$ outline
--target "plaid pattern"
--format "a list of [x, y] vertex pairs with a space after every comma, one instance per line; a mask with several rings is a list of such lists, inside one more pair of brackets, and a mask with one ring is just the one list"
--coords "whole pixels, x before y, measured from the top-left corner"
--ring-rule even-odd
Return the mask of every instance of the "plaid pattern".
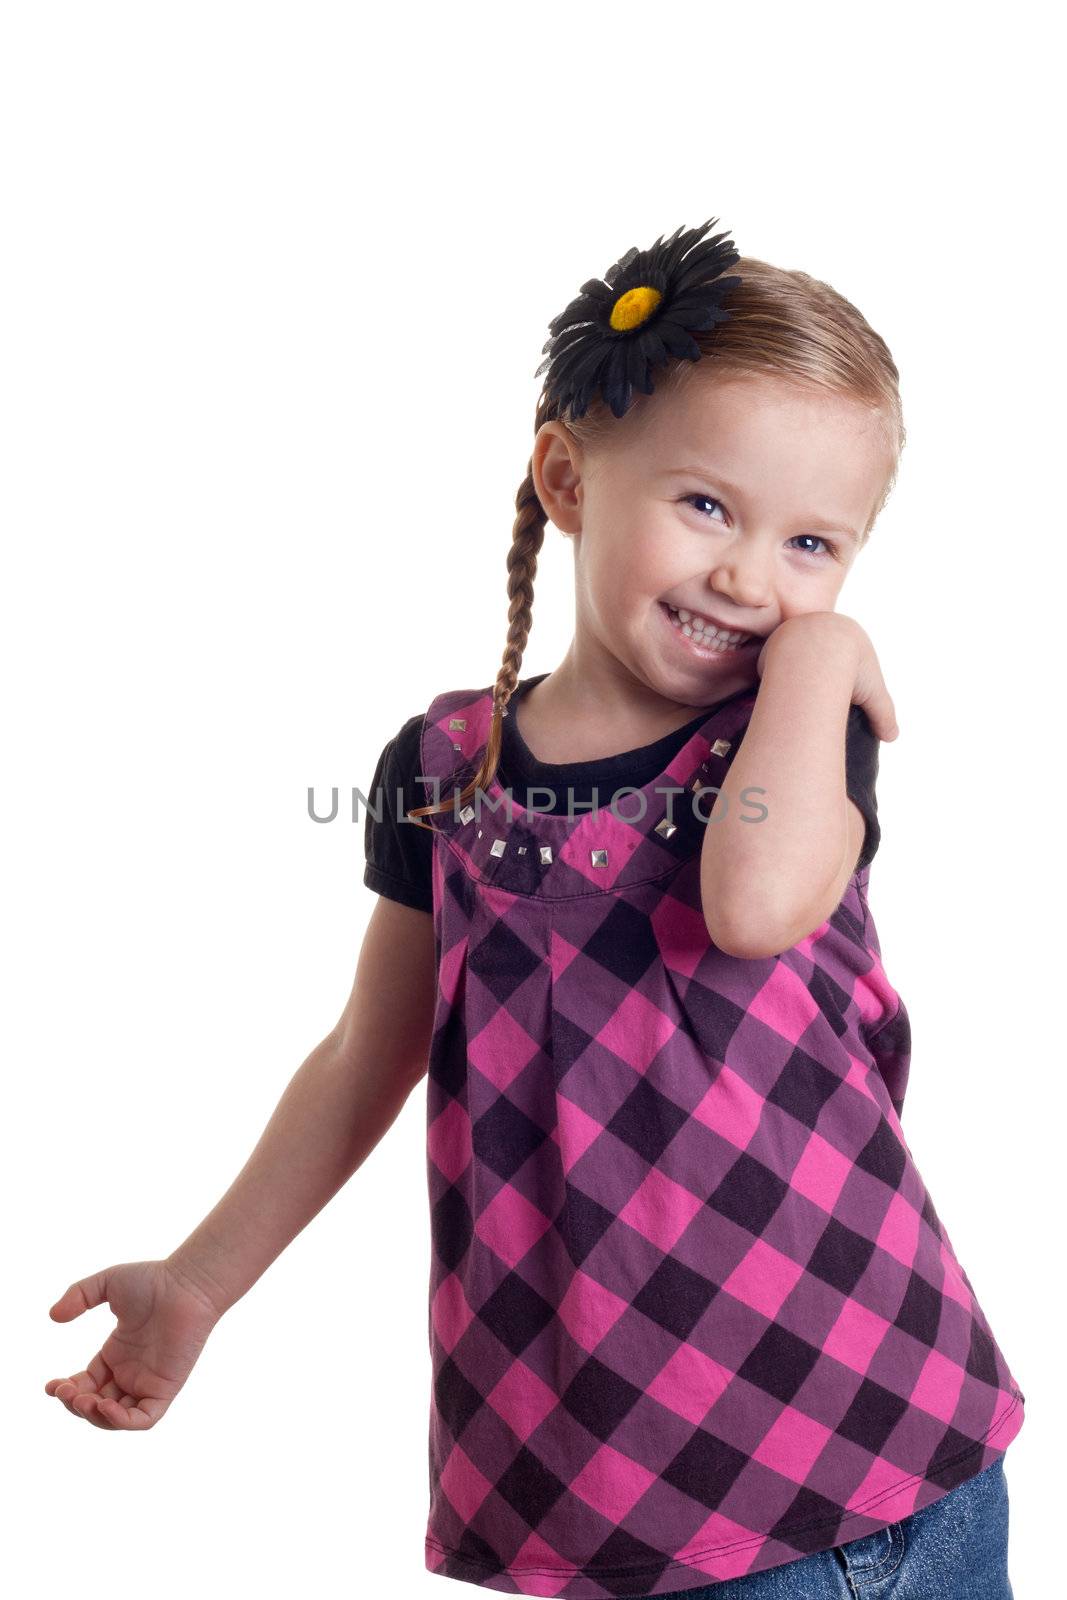
[[[698, 858], [712, 795], [695, 816], [689, 784], [721, 784], [753, 710], [757, 689], [714, 710], [659, 780], [616, 800], [617, 811], [560, 816], [527, 812], [494, 784], [479, 816], [464, 822], [452, 807], [434, 818], [434, 918], [439, 990], [427, 1081], [427, 1169], [431, 1209], [429, 1513], [424, 1558], [428, 1570], [504, 1592], [589, 1599], [677, 1592], [773, 1567], [870, 1533], [929, 1504], [997, 1460], [1022, 1426], [1024, 1403], [913, 1161], [899, 1122], [911, 1059], [908, 1014], [885, 973], [865, 894], [869, 866], [855, 873], [831, 918], [781, 956], [749, 960], [724, 955], [709, 939], [701, 910]], [[472, 776], [488, 737], [493, 698], [489, 689], [438, 695], [425, 717], [421, 753], [427, 800], [452, 797]], [[663, 788], [674, 785], [672, 836], [656, 831], [668, 805]]]

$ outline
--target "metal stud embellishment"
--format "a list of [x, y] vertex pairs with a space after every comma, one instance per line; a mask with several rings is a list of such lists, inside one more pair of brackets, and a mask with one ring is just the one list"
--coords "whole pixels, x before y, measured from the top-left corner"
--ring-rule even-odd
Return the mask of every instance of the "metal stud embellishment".
[[458, 752], [462, 752], [462, 746], [458, 743], [454, 743], [453, 746], [454, 751]]
[[656, 826], [654, 831], [665, 839], [669, 839], [677, 830], [677, 825], [672, 822], [665, 816]]
[[527, 846], [519, 846], [517, 853], [520, 855], [527, 853]]
[[731, 749], [731, 741], [720, 738], [711, 746], [711, 754], [718, 756], [724, 756]]
[[539, 851], [541, 864], [551, 864], [553, 859], [552, 848], [547, 846], [542, 846]]
[[467, 720], [464, 718], [451, 718], [448, 725], [449, 731], [456, 730], [465, 731], [467, 727]]
[[591, 864], [594, 866], [606, 866], [608, 863], [608, 853], [606, 849], [592, 849], [590, 853], [591, 857]]
[[461, 821], [466, 824], [473, 820], [475, 816], [475, 809], [468, 805], [461, 809], [459, 816]]
[[506, 847], [506, 840], [502, 838], [497, 838], [493, 843], [490, 849], [490, 855], [498, 858], [502, 856]]

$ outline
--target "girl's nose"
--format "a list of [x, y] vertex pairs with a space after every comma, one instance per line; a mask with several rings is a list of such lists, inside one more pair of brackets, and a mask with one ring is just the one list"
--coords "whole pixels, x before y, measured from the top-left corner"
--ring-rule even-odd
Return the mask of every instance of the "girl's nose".
[[771, 538], [749, 536], [726, 541], [716, 553], [715, 564], [708, 574], [709, 585], [715, 591], [732, 599], [740, 606], [755, 607], [767, 605], [772, 601], [775, 554], [775, 541]]
[[758, 560], [735, 558], [720, 562], [708, 576], [709, 591], [714, 595], [723, 597], [727, 602], [741, 610], [759, 610], [769, 607], [773, 600], [773, 591], [767, 571]]

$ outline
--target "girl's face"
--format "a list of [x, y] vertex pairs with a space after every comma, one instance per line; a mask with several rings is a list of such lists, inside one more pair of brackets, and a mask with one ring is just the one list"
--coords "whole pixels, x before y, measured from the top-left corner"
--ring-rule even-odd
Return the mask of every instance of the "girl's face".
[[[563, 423], [545, 423], [534, 441], [534, 476], [539, 495], [552, 522], [573, 539], [576, 583], [576, 630], [568, 661], [588, 683], [630, 677], [632, 687], [686, 706], [704, 706], [758, 681], [755, 662], [766, 637], [789, 616], [832, 609], [885, 487], [892, 462], [879, 418], [851, 398], [763, 376], [689, 380], [680, 390], [655, 394], [645, 411], [592, 453], [585, 453]], [[755, 638], [723, 650], [682, 633], [669, 608], [683, 609], [725, 629]]]

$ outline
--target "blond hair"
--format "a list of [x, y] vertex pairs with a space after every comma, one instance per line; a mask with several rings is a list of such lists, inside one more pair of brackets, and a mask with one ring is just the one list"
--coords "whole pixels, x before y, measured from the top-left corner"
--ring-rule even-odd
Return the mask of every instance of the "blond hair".
[[[563, 421], [583, 449], [595, 451], [598, 442], [643, 415], [659, 394], [673, 392], [693, 381], [714, 381], [714, 377], [772, 376], [851, 397], [872, 410], [882, 426], [891, 465], [883, 491], [863, 533], [863, 544], [893, 490], [906, 437], [899, 391], [899, 373], [885, 341], [875, 332], [857, 308], [828, 284], [804, 272], [779, 268], [756, 258], [741, 258], [730, 270], [742, 280], [723, 300], [731, 317], [708, 331], [691, 334], [703, 353], [697, 362], [675, 359], [651, 372], [655, 389], [651, 397], [637, 391], [625, 416], [618, 420], [598, 395], [578, 420], [542, 392], [535, 415], [534, 434], [549, 420]], [[493, 690], [494, 710], [487, 744], [480, 767], [457, 800], [414, 808], [406, 814], [412, 820], [439, 812], [488, 788], [500, 761], [503, 716], [516, 686], [532, 623], [533, 585], [548, 518], [535, 489], [532, 457], [516, 496], [516, 512], [507, 559], [509, 608], [507, 640]]]

